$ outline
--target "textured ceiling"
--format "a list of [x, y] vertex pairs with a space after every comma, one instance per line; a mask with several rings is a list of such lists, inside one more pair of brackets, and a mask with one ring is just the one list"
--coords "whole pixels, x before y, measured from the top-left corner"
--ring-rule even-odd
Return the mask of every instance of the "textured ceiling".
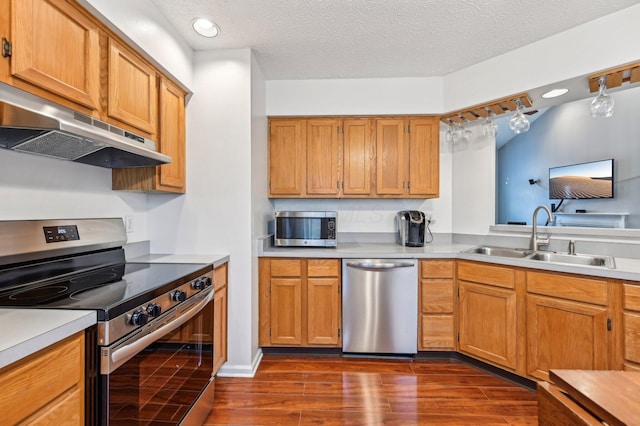
[[[205, 50], [231, 48], [252, 48], [267, 80], [284, 79], [358, 78], [442, 76], [630, 6], [638, 4], [640, 0], [152, 0], [194, 50]], [[195, 17], [208, 17], [219, 25], [222, 34], [213, 40], [194, 34], [190, 24]]]

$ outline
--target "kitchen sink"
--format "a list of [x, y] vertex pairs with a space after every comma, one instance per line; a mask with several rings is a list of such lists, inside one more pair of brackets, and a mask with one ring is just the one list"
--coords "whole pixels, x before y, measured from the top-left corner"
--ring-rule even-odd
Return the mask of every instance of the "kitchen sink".
[[606, 267], [606, 268], [615, 269], [615, 263], [613, 258], [609, 256], [604, 256], [580, 254], [565, 254], [549, 252], [536, 252], [527, 257], [532, 260], [556, 263], [591, 266]]
[[477, 246], [479, 247], [474, 247], [465, 251], [466, 253], [481, 254], [489, 256], [507, 257], [514, 258], [523, 258], [533, 253], [532, 250], [527, 249], [515, 248], [511, 248], [488, 246]]

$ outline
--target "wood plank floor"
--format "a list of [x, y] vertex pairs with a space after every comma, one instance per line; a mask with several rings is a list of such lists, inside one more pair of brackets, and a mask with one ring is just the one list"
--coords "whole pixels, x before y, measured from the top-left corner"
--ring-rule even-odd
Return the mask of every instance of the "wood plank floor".
[[264, 357], [254, 378], [220, 378], [216, 379], [214, 409], [204, 425], [464, 425], [537, 425], [537, 393], [529, 390], [465, 364], [456, 361], [424, 360], [389, 360], [331, 357], [290, 357], [271, 355]]

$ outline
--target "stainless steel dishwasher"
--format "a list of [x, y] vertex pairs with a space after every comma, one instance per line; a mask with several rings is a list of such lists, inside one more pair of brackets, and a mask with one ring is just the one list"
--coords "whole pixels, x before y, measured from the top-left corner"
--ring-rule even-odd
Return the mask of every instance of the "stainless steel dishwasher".
[[413, 259], [343, 259], [342, 269], [343, 273], [342, 294], [343, 353], [417, 354], [418, 299], [418, 274], [417, 261]]

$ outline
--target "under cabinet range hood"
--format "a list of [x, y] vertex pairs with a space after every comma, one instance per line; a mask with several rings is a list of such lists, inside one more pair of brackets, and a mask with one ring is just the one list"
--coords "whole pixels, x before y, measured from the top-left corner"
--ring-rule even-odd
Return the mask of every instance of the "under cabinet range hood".
[[71, 110], [0, 82], [0, 147], [20, 152], [35, 154], [107, 168], [119, 168], [153, 166], [170, 163], [172, 158], [156, 151], [156, 142], [83, 114]]

